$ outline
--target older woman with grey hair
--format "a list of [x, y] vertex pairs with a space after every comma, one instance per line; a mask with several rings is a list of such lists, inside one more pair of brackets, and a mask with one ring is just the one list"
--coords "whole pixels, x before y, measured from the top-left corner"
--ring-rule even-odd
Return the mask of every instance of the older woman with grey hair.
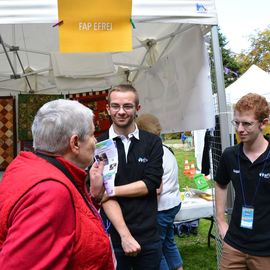
[[90, 171], [91, 188], [89, 194], [85, 185], [86, 175], [85, 168], [90, 165], [93, 159], [96, 141], [94, 134], [93, 114], [91, 110], [78, 102], [60, 99], [46, 103], [40, 108], [35, 117], [32, 127], [34, 153], [30, 152], [21, 152], [7, 168], [0, 186], [0, 269], [114, 269], [111, 249], [109, 239], [105, 231], [97, 210], [98, 205], [97, 201], [101, 198], [104, 192], [102, 172], [103, 172], [104, 163], [94, 163]]

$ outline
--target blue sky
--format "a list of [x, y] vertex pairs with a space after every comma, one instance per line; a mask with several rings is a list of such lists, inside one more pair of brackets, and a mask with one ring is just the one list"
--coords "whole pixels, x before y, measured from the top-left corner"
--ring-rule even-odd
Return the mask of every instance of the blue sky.
[[256, 30], [263, 30], [269, 26], [270, 26], [270, 0], [215, 0], [217, 12], [218, 12], [218, 22], [222, 32], [226, 37], [229, 42], [228, 46], [233, 52], [238, 53], [242, 50], [247, 50], [250, 44], [247, 38], [252, 34], [254, 34]]

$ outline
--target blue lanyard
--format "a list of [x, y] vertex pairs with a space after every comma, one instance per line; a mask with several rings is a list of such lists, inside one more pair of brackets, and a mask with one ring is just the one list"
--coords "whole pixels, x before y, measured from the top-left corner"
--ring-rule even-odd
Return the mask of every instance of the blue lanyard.
[[105, 225], [104, 223], [106, 233], [109, 234], [108, 232], [111, 225], [111, 223], [107, 217], [104, 219], [104, 221]]
[[[262, 175], [264, 172], [267, 160], [268, 160], [270, 154], [270, 150], [269, 150], [266, 157], [264, 161], [264, 164], [262, 170], [259, 175], [259, 180], [256, 186], [255, 192], [253, 198], [251, 202], [251, 206], [253, 206], [258, 190], [258, 189], [260, 185]], [[239, 145], [238, 154], [238, 162], [240, 178], [241, 188], [244, 204], [244, 206], [247, 206], [246, 201], [244, 189], [244, 184], [241, 172], [240, 161], [240, 147]]]

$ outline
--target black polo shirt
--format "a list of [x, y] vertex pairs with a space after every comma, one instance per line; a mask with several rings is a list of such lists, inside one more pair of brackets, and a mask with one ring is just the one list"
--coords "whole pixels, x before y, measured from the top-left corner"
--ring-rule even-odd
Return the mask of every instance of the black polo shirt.
[[[139, 140], [133, 137], [130, 145], [127, 157], [127, 162], [124, 156], [124, 149], [119, 149], [119, 144], [116, 143], [118, 151], [118, 171], [116, 175], [115, 182], [116, 186], [128, 184], [140, 180], [144, 181], [148, 190], [148, 194], [145, 196], [130, 198], [132, 197], [117, 197], [117, 200], [121, 208], [125, 222], [132, 235], [138, 242], [141, 245], [152, 243], [160, 240], [157, 223], [157, 200], [156, 189], [160, 186], [163, 173], [162, 160], [163, 154], [162, 141], [158, 136], [139, 129]], [[114, 246], [121, 246], [121, 239], [111, 223], [109, 231]], [[104, 140], [108, 138], [109, 134], [107, 132], [98, 138], [98, 141]]]
[[[243, 143], [226, 149], [222, 154], [215, 178], [215, 181], [222, 185], [227, 185], [231, 180], [235, 191], [235, 198], [231, 220], [228, 231], [224, 239], [224, 241], [233, 247], [245, 253], [258, 256], [270, 256], [270, 156], [270, 147], [256, 160], [252, 163], [245, 155], [243, 152]], [[242, 179], [244, 194], [246, 205], [254, 207], [254, 215], [253, 228], [249, 229], [240, 227], [242, 208], [244, 204], [243, 194], [241, 186], [240, 173]], [[240, 164], [240, 171], [239, 168], [239, 162]]]

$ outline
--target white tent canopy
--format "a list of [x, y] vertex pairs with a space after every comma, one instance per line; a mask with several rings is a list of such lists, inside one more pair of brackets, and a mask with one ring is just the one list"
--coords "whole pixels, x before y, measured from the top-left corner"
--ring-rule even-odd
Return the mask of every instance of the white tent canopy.
[[227, 103], [231, 104], [235, 104], [240, 98], [246, 94], [250, 93], [250, 92], [259, 94], [263, 96], [270, 102], [270, 75], [266, 72], [257, 66], [256, 65], [252, 65], [243, 75], [233, 83], [230, 85], [225, 89], [226, 93], [226, 95]]
[[[201, 1], [189, 0], [190, 1], [182, 0], [132, 0], [132, 17], [137, 21], [153, 21], [160, 22], [161, 20], [169, 22], [203, 24], [213, 25], [217, 23], [215, 6], [213, 0], [205, 0]], [[36, 23], [55, 23], [58, 21], [57, 6], [57, 0], [0, 0], [0, 24], [13, 24]]]
[[106, 53], [62, 54], [58, 53], [58, 29], [51, 26], [57, 22], [57, 0], [19, 0], [1, 0], [0, 5], [0, 32], [3, 46], [0, 45], [0, 95], [16, 95], [21, 92], [37, 94], [46, 93], [74, 93], [106, 89], [116, 84], [123, 83], [132, 83], [139, 91], [143, 111], [153, 113], [159, 117], [163, 126], [163, 132], [169, 132], [209, 128], [214, 127], [214, 112], [207, 51], [205, 47], [204, 36], [217, 22], [214, 0], [195, 1], [173, 0], [132, 0], [132, 18], [136, 27], [133, 31], [133, 51], [128, 53]]
[[[270, 102], [270, 75], [266, 72], [257, 66], [253, 65], [233, 83], [225, 89], [226, 95], [227, 108], [228, 120], [228, 124], [233, 118], [233, 107], [241, 97], [249, 93], [255, 93], [259, 94], [263, 96]], [[231, 143], [235, 142], [234, 141], [234, 136], [235, 130], [233, 126], [229, 124], [229, 132], [231, 135]]]

